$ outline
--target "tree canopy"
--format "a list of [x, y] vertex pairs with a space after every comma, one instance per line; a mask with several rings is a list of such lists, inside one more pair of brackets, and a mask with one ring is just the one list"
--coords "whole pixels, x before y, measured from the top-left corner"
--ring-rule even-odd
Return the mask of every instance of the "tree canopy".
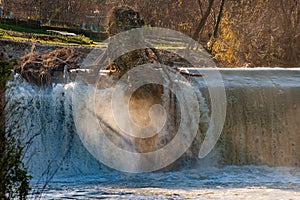
[[127, 5], [139, 11], [147, 26], [155, 26], [167, 28], [182, 32], [192, 37], [200, 42], [213, 56], [221, 67], [232, 66], [230, 67], [269, 66], [288, 66], [290, 67], [299, 65], [300, 58], [299, 54], [300, 38], [299, 34], [300, 26], [299, 2], [295, 0], [195, 0], [188, 1], [178, 0], [158, 0], [154, 1], [142, 0], [116, 0], [112, 1], [104, 0], [22, 0], [1, 0], [4, 17], [13, 17], [25, 19], [39, 20], [42, 23], [49, 24], [53, 23], [70, 26], [75, 25], [95, 31], [104, 31], [107, 21], [107, 12], [115, 6]]

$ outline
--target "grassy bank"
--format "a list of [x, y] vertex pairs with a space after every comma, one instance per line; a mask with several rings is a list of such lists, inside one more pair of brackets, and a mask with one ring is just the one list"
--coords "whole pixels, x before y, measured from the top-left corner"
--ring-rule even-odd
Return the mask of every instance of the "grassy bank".
[[37, 42], [44, 44], [48, 44], [69, 45], [77, 45], [94, 46], [96, 45], [94, 41], [87, 37], [82, 35], [71, 36], [67, 36], [63, 35], [50, 33], [43, 29], [35, 29], [27, 28], [15, 25], [11, 25], [0, 23], [0, 38], [13, 40], [16, 41]]

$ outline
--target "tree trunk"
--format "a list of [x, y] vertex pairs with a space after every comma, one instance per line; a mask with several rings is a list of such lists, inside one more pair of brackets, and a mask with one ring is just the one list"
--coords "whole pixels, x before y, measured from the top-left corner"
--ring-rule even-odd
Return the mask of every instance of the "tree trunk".
[[221, 3], [219, 12], [215, 28], [213, 36], [215, 37], [213, 38], [217, 38], [218, 35], [219, 25], [221, 21], [222, 17], [223, 11], [225, 0], [222, 0]]
[[209, 4], [205, 12], [198, 25], [194, 33], [193, 38], [194, 40], [198, 40], [200, 36], [201, 35], [199, 35], [201, 31], [205, 25], [208, 17], [211, 11], [214, 1], [215, 0], [209, 0]]

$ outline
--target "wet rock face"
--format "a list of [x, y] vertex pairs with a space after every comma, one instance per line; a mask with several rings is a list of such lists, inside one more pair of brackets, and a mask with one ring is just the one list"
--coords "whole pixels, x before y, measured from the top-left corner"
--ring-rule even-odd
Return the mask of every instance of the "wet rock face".
[[[112, 69], [118, 71], [115, 75], [118, 79], [123, 75], [129, 70], [137, 66], [144, 64], [149, 63], [149, 59], [146, 49], [139, 49], [123, 54], [134, 45], [141, 44], [137, 46], [145, 46], [143, 37], [140, 35], [131, 33], [126, 31], [136, 28], [141, 28], [144, 24], [143, 20], [139, 13], [131, 8], [126, 6], [116, 7], [111, 10], [108, 19], [108, 32], [110, 37], [110, 41], [108, 45], [108, 55], [109, 59]], [[120, 33], [122, 33], [122, 37], [115, 36]], [[119, 56], [120, 52], [124, 55]]]

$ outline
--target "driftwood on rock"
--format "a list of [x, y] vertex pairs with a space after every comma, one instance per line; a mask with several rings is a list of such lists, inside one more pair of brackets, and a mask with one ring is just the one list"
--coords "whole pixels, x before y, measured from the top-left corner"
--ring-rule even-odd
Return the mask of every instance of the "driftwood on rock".
[[74, 51], [74, 49], [68, 48], [60, 48], [62, 49], [57, 49], [48, 53], [42, 54], [35, 52], [30, 53], [20, 58], [18, 62], [18, 67], [14, 70], [18, 73], [30, 83], [34, 83], [39, 86], [45, 85], [51, 83], [51, 78], [54, 72], [57, 71], [64, 72], [65, 69], [69, 70], [79, 68], [78, 64], [81, 58], [80, 53]]

